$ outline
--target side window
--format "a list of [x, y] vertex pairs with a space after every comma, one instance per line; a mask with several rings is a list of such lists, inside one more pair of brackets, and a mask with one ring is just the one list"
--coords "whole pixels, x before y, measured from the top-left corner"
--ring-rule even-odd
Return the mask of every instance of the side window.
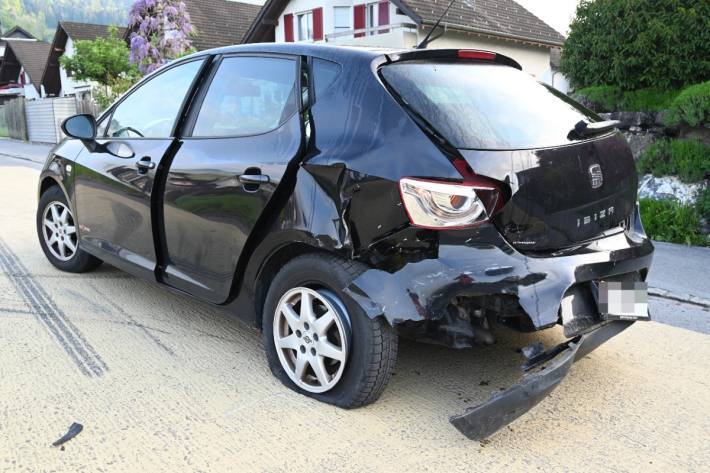
[[261, 134], [275, 129], [285, 122], [298, 108], [296, 85], [296, 62], [291, 59], [264, 57], [244, 57], [226, 57], [220, 65], [201, 106], [192, 134], [196, 137], [228, 137]]
[[315, 99], [317, 100], [335, 80], [341, 71], [341, 67], [339, 64], [329, 61], [317, 58], [313, 58], [312, 66], [314, 79]]
[[199, 60], [174, 67], [154, 77], [134, 91], [118, 105], [113, 114], [108, 129], [108, 135], [112, 137], [123, 137], [168, 138], [171, 133], [184, 98], [188, 91], [203, 62]]

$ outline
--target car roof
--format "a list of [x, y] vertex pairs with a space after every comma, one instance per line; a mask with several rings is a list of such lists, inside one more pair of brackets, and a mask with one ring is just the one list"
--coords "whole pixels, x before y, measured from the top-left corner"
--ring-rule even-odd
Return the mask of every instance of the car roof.
[[[297, 42], [299, 43], [254, 43], [216, 48], [195, 53], [179, 60], [222, 54], [242, 53], [277, 54], [287, 54], [317, 57], [338, 62], [351, 61], [366, 63], [371, 63], [374, 59], [386, 56], [388, 61], [423, 59], [434, 59], [457, 58], [462, 50], [458, 49], [421, 49], [387, 48], [360, 46], [340, 46]], [[495, 62], [514, 67], [522, 71], [520, 64], [513, 59], [498, 52], [473, 49], [467, 51], [493, 54]]]
[[188, 57], [197, 57], [207, 55], [238, 53], [271, 53], [292, 54], [319, 57], [333, 59], [361, 59], [370, 60], [383, 55], [406, 51], [401, 49], [367, 47], [349, 46], [340, 46], [305, 43], [249, 43], [251, 44], [236, 45], [217, 48], [198, 52]]

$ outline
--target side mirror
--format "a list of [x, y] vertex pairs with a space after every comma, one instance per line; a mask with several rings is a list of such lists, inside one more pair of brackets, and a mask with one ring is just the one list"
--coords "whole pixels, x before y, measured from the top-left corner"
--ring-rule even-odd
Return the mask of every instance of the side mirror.
[[83, 141], [93, 141], [96, 137], [97, 127], [95, 119], [92, 115], [86, 114], [80, 114], [67, 118], [61, 125], [61, 129], [68, 137], [82, 140]]

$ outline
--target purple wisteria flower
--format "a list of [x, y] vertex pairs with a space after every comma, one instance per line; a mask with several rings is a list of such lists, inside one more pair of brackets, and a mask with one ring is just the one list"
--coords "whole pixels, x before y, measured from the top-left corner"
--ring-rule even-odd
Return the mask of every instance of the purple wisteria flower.
[[130, 62], [136, 65], [141, 72], [145, 74], [150, 73], [162, 65], [190, 50], [192, 46], [190, 35], [195, 32], [184, 2], [179, 0], [136, 0], [131, 7], [129, 15], [129, 27], [132, 32], [130, 39]]

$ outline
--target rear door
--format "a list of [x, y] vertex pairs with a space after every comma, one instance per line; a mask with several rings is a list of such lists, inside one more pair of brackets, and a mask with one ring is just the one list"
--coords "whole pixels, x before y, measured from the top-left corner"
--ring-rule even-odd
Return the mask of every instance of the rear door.
[[224, 56], [213, 71], [210, 84], [196, 101], [182, 144], [171, 163], [165, 187], [163, 210], [166, 263], [163, 274], [163, 282], [213, 303], [222, 303], [228, 298], [238, 260], [247, 239], [282, 178], [288, 164], [300, 151], [302, 144], [302, 125], [300, 115], [299, 80], [300, 60], [296, 57], [280, 55], [259, 56], [251, 55]]
[[144, 278], [152, 278], [156, 263], [151, 214], [151, 199], [156, 173], [164, 157], [174, 145], [173, 131], [185, 101], [202, 67], [204, 58], [177, 65], [159, 73], [137, 88], [116, 105], [110, 117], [102, 122], [100, 130], [103, 137], [97, 140], [98, 145], [93, 149], [84, 148], [77, 160], [75, 183], [75, 205], [78, 218], [81, 243], [86, 250], [111, 263]]

